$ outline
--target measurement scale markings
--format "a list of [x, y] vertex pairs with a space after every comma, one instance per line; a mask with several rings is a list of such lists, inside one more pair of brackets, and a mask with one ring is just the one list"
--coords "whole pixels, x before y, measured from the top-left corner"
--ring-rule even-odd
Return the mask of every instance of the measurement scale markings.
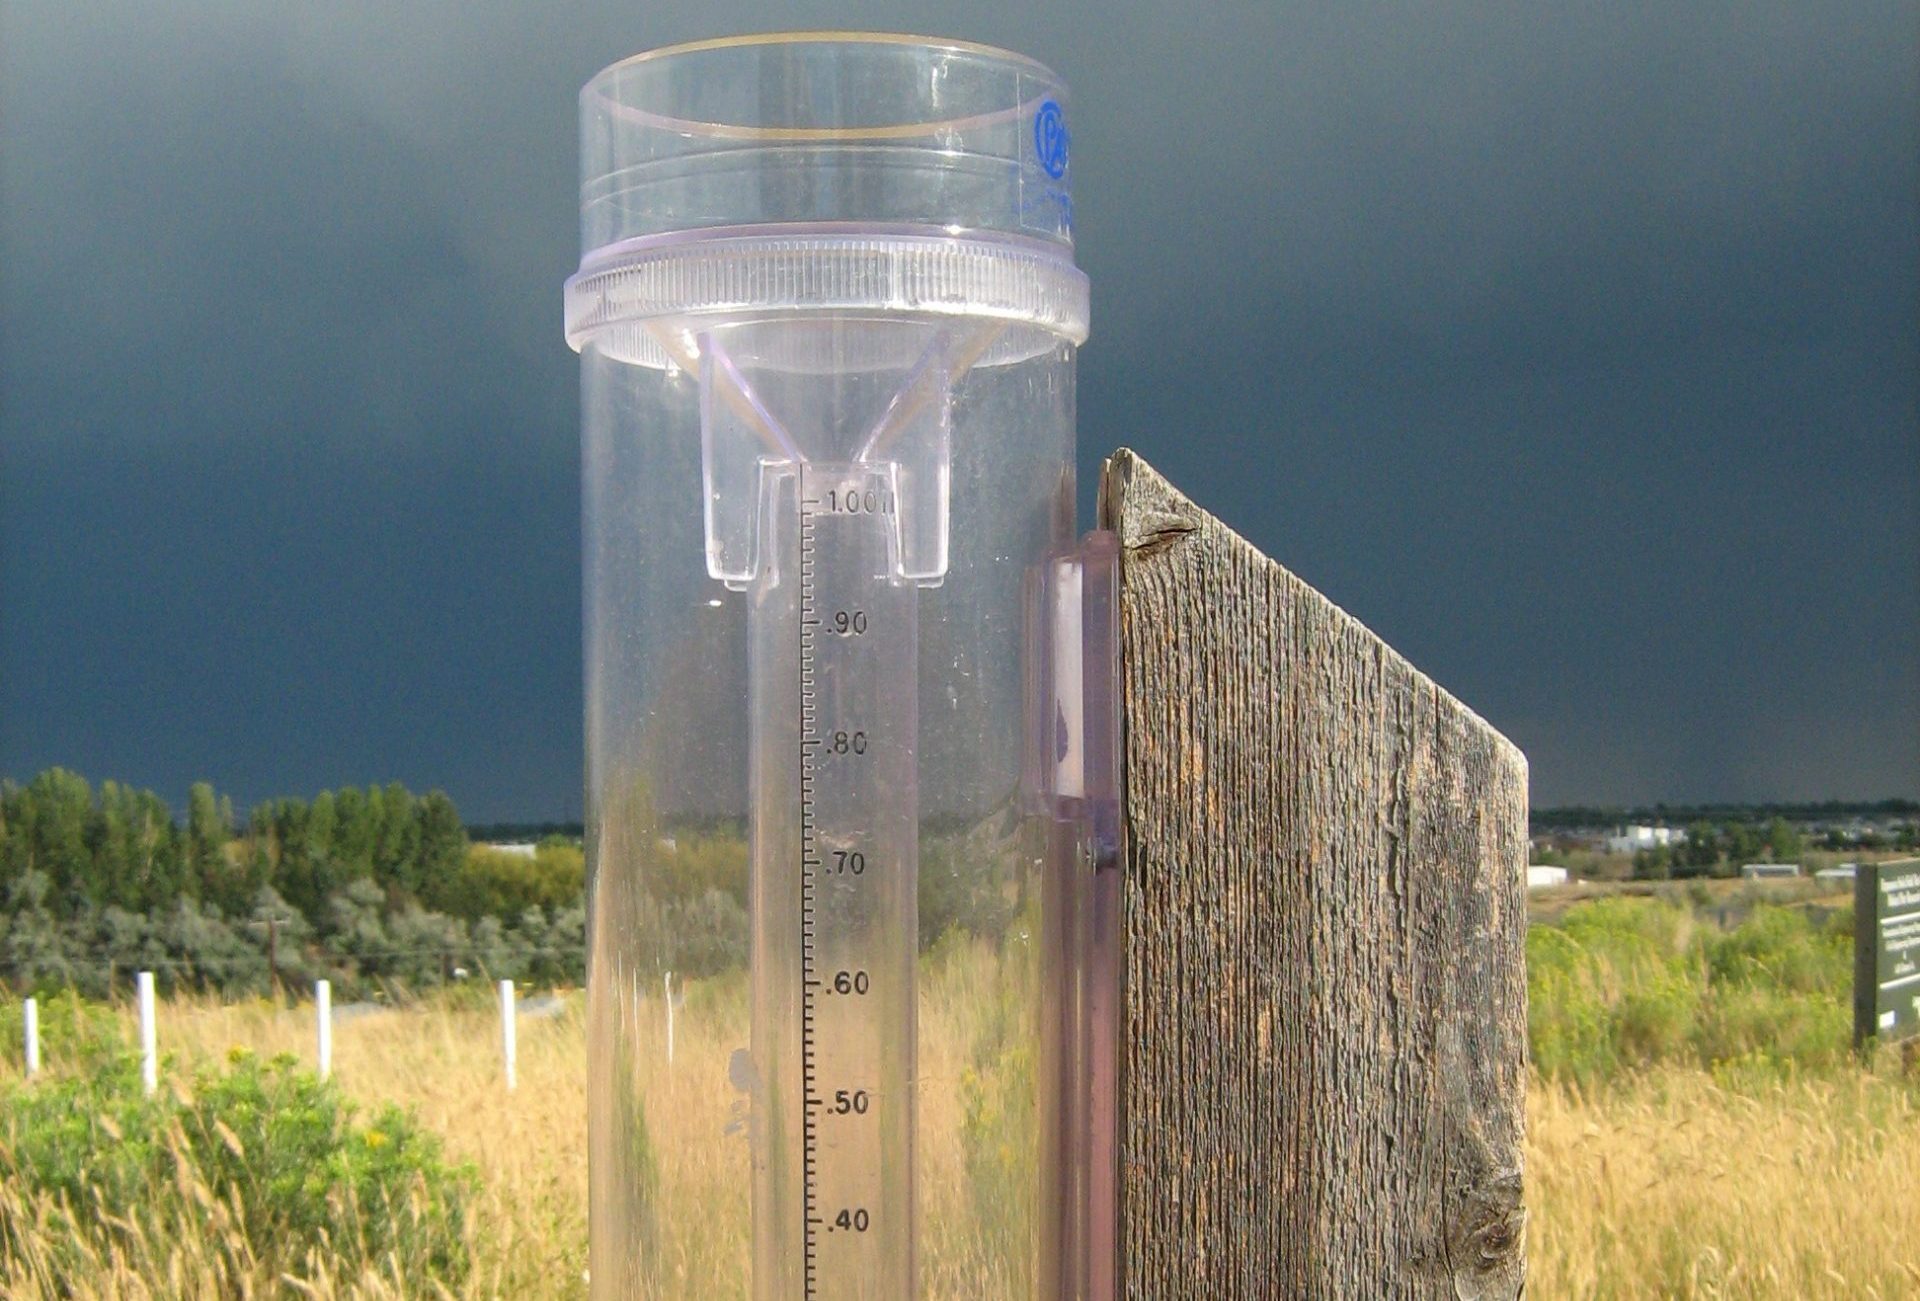
[[[882, 1132], [896, 1124], [896, 1101], [869, 1058], [887, 1051], [873, 1024], [881, 1004], [864, 1001], [887, 976], [879, 965], [884, 951], [861, 931], [883, 923], [876, 911], [898, 888], [898, 856], [875, 830], [892, 826], [875, 806], [891, 791], [891, 780], [874, 777], [874, 765], [892, 762], [899, 747], [892, 718], [874, 711], [876, 693], [899, 687], [886, 675], [897, 635], [866, 585], [887, 580], [872, 569], [891, 502], [875, 503], [847, 488], [809, 495], [803, 486], [798, 497], [798, 777], [800, 888], [800, 1028], [802, 1291], [804, 1301], [816, 1301], [841, 1282], [840, 1271], [896, 1273], [881, 1237], [891, 1231], [892, 1215], [874, 1200], [884, 1161]], [[822, 569], [820, 514], [858, 526], [858, 537], [837, 529], [831, 536]], [[821, 601], [837, 613], [823, 619]], [[826, 1090], [826, 1074], [841, 1088]]]
[[[814, 916], [815, 902], [814, 866], [819, 862], [814, 842], [811, 730], [815, 720], [812, 666], [814, 614], [813, 605], [813, 511], [818, 502], [802, 497], [800, 504], [801, 615], [799, 671], [801, 711], [801, 781], [800, 806], [802, 865], [801, 901], [802, 1029], [802, 1098], [810, 1099], [818, 1092], [813, 1019], [815, 996]], [[803, 1230], [804, 1296], [810, 1301], [817, 1297], [817, 1234], [820, 1218], [816, 1213], [817, 1116], [813, 1105], [803, 1107]]]

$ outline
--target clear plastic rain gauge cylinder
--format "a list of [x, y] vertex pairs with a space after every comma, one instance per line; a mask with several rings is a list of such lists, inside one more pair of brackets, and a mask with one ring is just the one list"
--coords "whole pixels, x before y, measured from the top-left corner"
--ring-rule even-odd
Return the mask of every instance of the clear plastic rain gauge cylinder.
[[1065, 87], [1025, 57], [963, 43], [856, 34], [796, 34], [707, 42], [649, 53], [605, 69], [582, 92], [582, 264], [565, 291], [566, 332], [583, 359], [588, 844], [590, 861], [591, 1281], [595, 1298], [1088, 1297], [1110, 1286], [1109, 1059], [1100, 865], [1111, 866], [1111, 769], [1086, 741], [1112, 700], [1086, 644], [1105, 645], [1111, 618], [1099, 581], [1111, 560], [1074, 554], [1074, 354], [1087, 332], [1088, 282], [1074, 264]]

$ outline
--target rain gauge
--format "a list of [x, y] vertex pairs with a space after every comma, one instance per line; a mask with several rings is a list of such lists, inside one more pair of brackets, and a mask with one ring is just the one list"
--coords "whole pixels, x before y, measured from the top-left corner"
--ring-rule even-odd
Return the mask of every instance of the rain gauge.
[[[960, 42], [816, 32], [704, 42], [644, 54], [601, 71], [582, 92], [582, 265], [566, 287], [566, 336], [582, 355], [590, 994], [591, 1283], [595, 1298], [744, 1296], [760, 1301], [1110, 1296], [1113, 1284], [1112, 1018], [1116, 841], [1111, 540], [1074, 541], [1074, 350], [1087, 334], [1088, 282], [1074, 264], [1065, 85], [1023, 56]], [[668, 970], [684, 992], [673, 1009], [661, 997]]]

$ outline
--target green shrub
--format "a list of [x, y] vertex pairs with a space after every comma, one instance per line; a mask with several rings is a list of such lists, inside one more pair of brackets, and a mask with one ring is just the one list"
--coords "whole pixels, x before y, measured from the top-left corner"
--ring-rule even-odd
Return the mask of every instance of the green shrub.
[[1559, 926], [1534, 926], [1527, 935], [1528, 1014], [1529, 1052], [1535, 1067], [1547, 1077], [1591, 1083], [1617, 1068], [1609, 1006], [1593, 978], [1586, 951]]
[[[38, 996], [39, 1041], [43, 1068], [57, 1071], [66, 1068], [87, 1069], [117, 1057], [130, 1048], [126, 1025], [110, 1006], [85, 999], [72, 990]], [[0, 1000], [0, 1058], [24, 1070], [24, 1000]]]
[[1690, 955], [1691, 919], [1684, 909], [1648, 900], [1617, 898], [1597, 901], [1570, 909], [1560, 927], [1533, 927], [1528, 936], [1530, 1038], [1535, 1065], [1545, 1074], [1591, 1084], [1627, 1067], [1641, 1067], [1682, 1053], [1695, 1029], [1701, 991], [1696, 964]]
[[744, 910], [747, 904], [749, 875], [749, 844], [743, 829], [706, 832], [684, 827], [655, 843], [647, 864], [650, 891], [666, 903], [692, 904], [710, 893], [718, 891]]
[[1654, 959], [1673, 959], [1684, 954], [1693, 939], [1694, 921], [1687, 908], [1659, 900], [1634, 897], [1615, 897], [1591, 901], [1568, 910], [1561, 927], [1590, 949], [1636, 964]]
[[1717, 987], [1703, 1014], [1694, 1039], [1695, 1055], [1702, 1065], [1713, 1068], [1732, 1063], [1744, 1063], [1751, 1069], [1765, 1068], [1774, 1077], [1839, 1066], [1850, 1058], [1852, 1024], [1850, 1003], [1832, 998], [1749, 985]]
[[202, 1071], [185, 1094], [143, 1095], [136, 1058], [120, 1052], [79, 1073], [12, 1085], [0, 1094], [0, 1162], [0, 1254], [14, 1273], [32, 1250], [31, 1272], [47, 1291], [68, 1294], [105, 1258], [161, 1258], [183, 1226], [212, 1217], [223, 1231], [195, 1239], [217, 1241], [222, 1260], [195, 1262], [236, 1290], [278, 1290], [281, 1277], [353, 1276], [369, 1270], [409, 1293], [458, 1284], [468, 1271], [466, 1209], [476, 1190], [472, 1170], [445, 1163], [438, 1142], [398, 1109], [387, 1108], [363, 1123], [336, 1090], [282, 1057], [265, 1063], [238, 1051], [225, 1071]]
[[1017, 879], [1026, 864], [1014, 846], [982, 832], [971, 836], [928, 838], [921, 846], [918, 880], [918, 938], [923, 949], [953, 931], [963, 931], [998, 944], [1004, 936], [1022, 898]]
[[663, 909], [672, 970], [678, 975], [699, 978], [746, 965], [750, 940], [749, 915], [728, 893], [715, 889], [691, 900], [670, 903]]
[[1850, 996], [1852, 973], [1852, 945], [1850, 913], [1845, 933], [1815, 929], [1802, 911], [1762, 905], [1756, 908], [1742, 924], [1724, 935], [1707, 937], [1702, 943], [1711, 980], [1749, 987], [1831, 996], [1843, 1000]]
[[1844, 909], [1818, 924], [1801, 910], [1759, 904], [1740, 926], [1724, 934], [1696, 927], [1688, 909], [1650, 899], [1614, 898], [1571, 908], [1558, 926], [1534, 926], [1528, 935], [1529, 1027], [1533, 1063], [1543, 1075], [1592, 1085], [1620, 1073], [1668, 1061], [1700, 1065], [1733, 1082], [1835, 1068], [1849, 1059], [1852, 919]]
[[555, 910], [574, 904], [584, 896], [585, 882], [584, 856], [580, 849], [564, 842], [542, 844], [532, 856], [481, 846], [471, 847], [462, 871], [450, 877], [428, 902], [458, 917], [474, 921], [484, 916], [514, 917], [533, 907]]

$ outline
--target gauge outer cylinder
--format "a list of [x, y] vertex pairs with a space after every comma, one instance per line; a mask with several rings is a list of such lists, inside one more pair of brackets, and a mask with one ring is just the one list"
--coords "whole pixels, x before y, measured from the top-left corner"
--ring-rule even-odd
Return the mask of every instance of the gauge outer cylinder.
[[582, 265], [565, 290], [566, 334], [582, 355], [591, 1276], [594, 1297], [1043, 1297], [1069, 1295], [1075, 1173], [1071, 933], [1082, 861], [1033, 781], [1035, 754], [1055, 761], [1054, 717], [1033, 718], [1035, 583], [1073, 544], [1074, 352], [1087, 333], [1087, 280], [1073, 265], [1067, 97], [1059, 77], [1026, 57], [960, 42], [838, 32], [750, 37], [655, 50], [605, 69], [582, 91]]

